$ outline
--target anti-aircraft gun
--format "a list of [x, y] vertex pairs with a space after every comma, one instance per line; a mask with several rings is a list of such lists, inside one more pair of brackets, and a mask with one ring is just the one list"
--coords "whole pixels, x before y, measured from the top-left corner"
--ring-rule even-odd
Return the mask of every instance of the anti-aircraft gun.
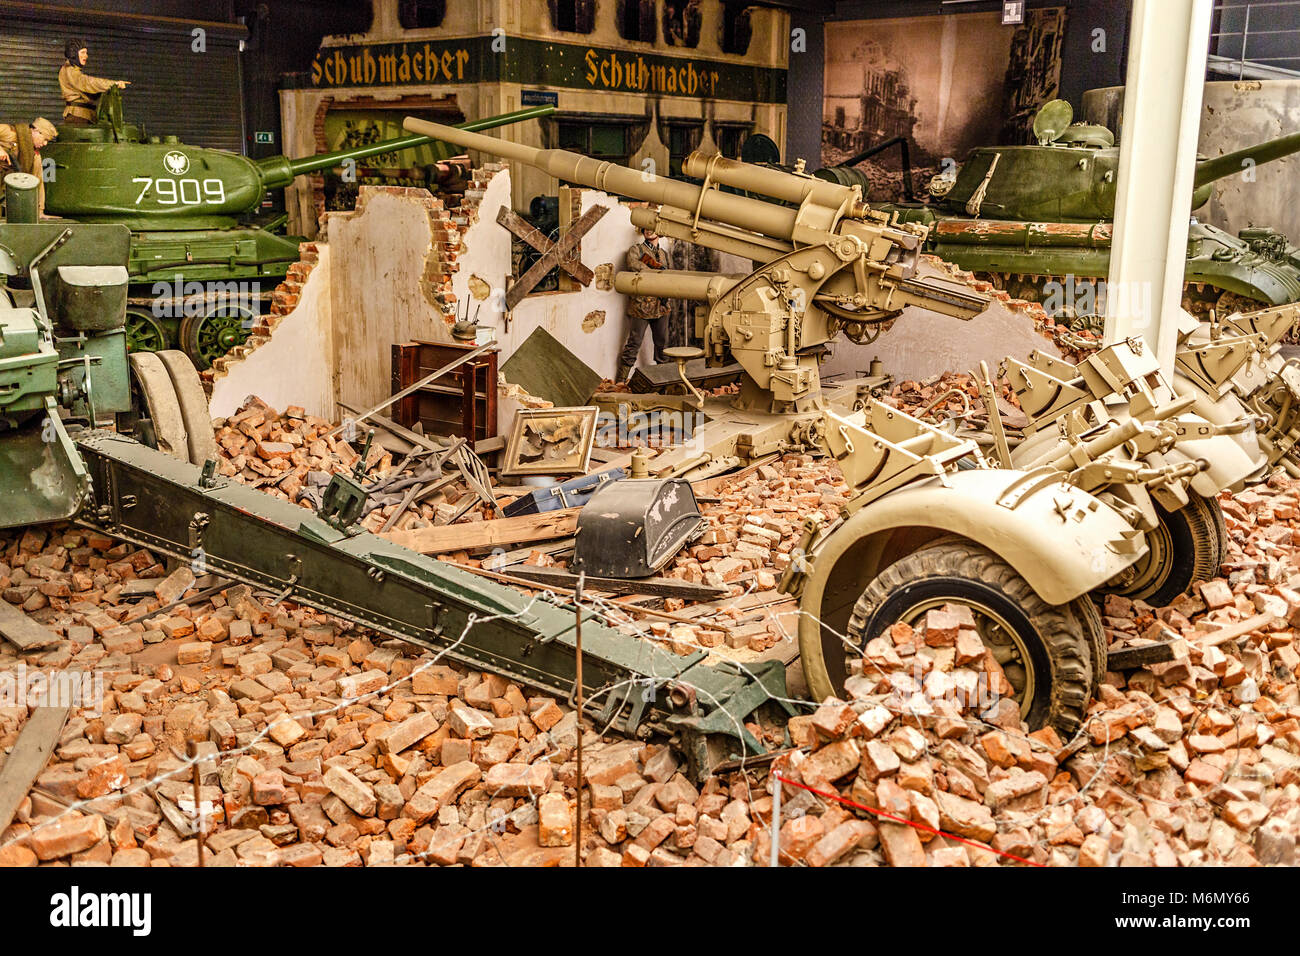
[[[978, 633], [1008, 678], [1026, 721], [1075, 731], [1085, 703], [1105, 671], [1107, 641], [1089, 591], [1107, 589], [1149, 594], [1181, 588], [1218, 567], [1224, 539], [1221, 523], [1185, 548], [1169, 547], [1170, 526], [1156, 506], [1213, 522], [1213, 507], [1191, 511], [1225, 487], [1238, 486], [1263, 468], [1251, 418], [1234, 399], [1216, 407], [1219, 395], [1166, 382], [1141, 342], [1123, 342], [1080, 368], [1042, 356], [1043, 370], [1023, 364], [1024, 376], [1041, 382], [1033, 417], [1040, 436], [988, 459], [975, 441], [926, 424], [851, 387], [819, 388], [816, 353], [840, 330], [882, 320], [913, 304], [967, 318], [984, 308], [985, 299], [916, 275], [925, 229], [898, 227], [862, 203], [860, 187], [698, 154], [683, 161], [683, 172], [704, 181], [695, 187], [563, 151], [533, 149], [408, 118], [406, 128], [535, 166], [563, 179], [660, 204], [659, 209], [633, 209], [632, 224], [755, 260], [755, 271], [746, 277], [682, 273], [620, 273], [614, 287], [625, 293], [689, 298], [708, 303], [701, 330], [710, 359], [733, 358], [745, 372], [731, 447], [750, 456], [803, 447], [836, 458], [851, 492], [838, 525], [827, 529], [810, 519], [802, 550], [781, 584], [801, 599], [799, 641], [804, 673], [815, 698], [844, 692], [850, 661], [895, 621], [918, 623], [929, 610], [951, 603], [968, 607]], [[1194, 562], [1186, 581], [1179, 579], [1186, 561]]]
[[[755, 271], [744, 278], [676, 272], [616, 275], [615, 287], [626, 293], [693, 298], [709, 305], [702, 331], [711, 360], [729, 356], [745, 370], [738, 412], [726, 426], [751, 457], [801, 446], [836, 458], [850, 490], [837, 528], [810, 523], [803, 548], [781, 585], [801, 600], [799, 643], [805, 677], [815, 699], [843, 693], [851, 659], [861, 660], [862, 648], [897, 620], [919, 623], [928, 611], [950, 602], [970, 609], [975, 628], [1009, 681], [1021, 713], [1032, 726], [1052, 724], [1068, 734], [1079, 728], [1084, 707], [1105, 666], [1106, 638], [1088, 593], [1117, 579], [1148, 550], [1131, 508], [1123, 511], [1068, 480], [1068, 472], [1051, 466], [1031, 471], [993, 467], [974, 441], [934, 428], [853, 388], [821, 387], [816, 370], [821, 349], [845, 324], [877, 322], [915, 304], [967, 319], [985, 308], [985, 299], [916, 274], [925, 230], [893, 227], [863, 204], [859, 188], [698, 154], [686, 158], [682, 171], [704, 181], [699, 187], [562, 151], [539, 150], [407, 118], [405, 128], [529, 164], [569, 181], [660, 204], [658, 210], [634, 209], [632, 223], [755, 260]], [[1180, 479], [1179, 465], [1153, 469], [1150, 478]], [[725, 192], [719, 185], [746, 190], [751, 196]]]
[[[279, 155], [256, 160], [228, 151], [185, 145], [174, 136], [152, 136], [124, 119], [120, 91], [115, 88], [102, 95], [96, 124], [86, 126], [61, 125], [59, 138], [42, 151], [53, 172], [46, 185], [46, 213], [82, 222], [123, 224], [131, 230], [127, 335], [132, 351], [184, 350], [201, 370], [247, 338], [272, 291], [299, 258], [300, 238], [273, 232], [283, 219], [262, 223], [255, 218], [266, 191], [290, 186], [296, 176], [331, 169], [378, 155], [425, 146], [437, 160], [419, 172], [430, 186], [451, 173], [436, 161], [449, 159], [456, 152], [429, 137], [408, 135], [299, 159]], [[549, 114], [555, 107], [546, 105], [471, 121], [460, 128], [483, 130]]]
[[[967, 320], [985, 309], [987, 300], [965, 288], [917, 276], [924, 229], [892, 226], [863, 203], [860, 189], [692, 152], [683, 162], [683, 173], [704, 180], [699, 186], [560, 150], [541, 150], [408, 117], [405, 129], [532, 165], [562, 179], [659, 204], [658, 210], [633, 210], [633, 225], [654, 227], [658, 233], [752, 259], [759, 264], [755, 272], [739, 281], [709, 274], [674, 271], [617, 274], [614, 287], [622, 293], [698, 300], [711, 305], [703, 331], [707, 360], [720, 363], [727, 352], [742, 368], [741, 404], [747, 408], [775, 412], [811, 410], [822, 404], [818, 364], [825, 347], [843, 327], [882, 321], [915, 304]], [[772, 202], [718, 190], [716, 185], [727, 185], [772, 197]]]

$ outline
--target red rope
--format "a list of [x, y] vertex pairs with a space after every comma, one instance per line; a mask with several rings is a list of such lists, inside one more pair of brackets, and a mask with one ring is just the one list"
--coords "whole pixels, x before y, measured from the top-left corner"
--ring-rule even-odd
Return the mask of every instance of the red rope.
[[804, 784], [792, 781], [774, 772], [773, 777], [780, 782], [838, 802], [845, 805], [874, 814], [894, 822], [937, 835], [1005, 857], [1029, 866], [1044, 867], [1045, 865], [1012, 854], [997, 850], [985, 844], [967, 839], [906, 819], [895, 816], [877, 808], [873, 808], [848, 799], [836, 793], [820, 791]]

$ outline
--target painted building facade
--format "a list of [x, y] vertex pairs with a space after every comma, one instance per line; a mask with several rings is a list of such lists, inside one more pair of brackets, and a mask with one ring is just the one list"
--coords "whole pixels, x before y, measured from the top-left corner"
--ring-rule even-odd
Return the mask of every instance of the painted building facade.
[[[736, 156], [749, 133], [762, 132], [783, 146], [786, 133], [786, 76], [790, 44], [789, 14], [784, 10], [704, 0], [375, 0], [372, 26], [365, 34], [326, 37], [308, 73], [288, 76], [281, 91], [284, 145], [288, 155], [304, 155], [359, 141], [399, 135], [402, 118], [409, 114], [449, 124], [549, 102], [558, 108], [551, 116], [500, 130], [496, 135], [537, 147], [568, 149], [665, 174], [677, 173], [681, 159], [697, 147]], [[311, 236], [325, 204], [325, 179], [302, 176], [288, 192], [289, 230]], [[525, 213], [533, 196], [557, 194], [558, 181], [537, 170], [518, 169], [514, 178], [512, 204]], [[388, 161], [413, 173], [425, 159], [409, 151]]]

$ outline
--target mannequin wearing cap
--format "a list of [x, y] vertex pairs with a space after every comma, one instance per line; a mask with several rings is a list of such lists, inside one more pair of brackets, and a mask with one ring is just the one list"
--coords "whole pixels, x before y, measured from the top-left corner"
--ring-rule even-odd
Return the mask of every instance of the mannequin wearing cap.
[[[654, 296], [631, 296], [627, 311], [630, 327], [620, 358], [616, 381], [626, 381], [634, 369], [647, 327], [651, 332], [656, 364], [663, 361], [663, 350], [667, 343], [668, 321], [668, 307], [662, 299]], [[631, 247], [626, 256], [627, 270], [666, 269], [668, 264], [666, 252], [659, 246], [658, 236], [651, 228], [641, 229], [642, 239]]]
[[115, 86], [124, 88], [131, 82], [124, 80], [111, 80], [91, 76], [81, 71], [88, 61], [88, 48], [79, 40], [70, 38], [65, 45], [65, 63], [59, 71], [59, 83], [64, 104], [63, 122], [70, 125], [90, 125], [95, 123], [100, 94]]
[[43, 214], [45, 193], [40, 150], [58, 135], [56, 127], [45, 118], [36, 118], [28, 126], [0, 124], [0, 168], [0, 173], [17, 172], [29, 173], [41, 181], [39, 196], [39, 208]]

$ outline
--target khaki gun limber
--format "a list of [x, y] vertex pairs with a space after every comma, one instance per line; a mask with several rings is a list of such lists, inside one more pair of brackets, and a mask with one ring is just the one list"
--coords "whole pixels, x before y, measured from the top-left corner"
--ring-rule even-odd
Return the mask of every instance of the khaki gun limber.
[[[614, 288], [625, 293], [685, 298], [707, 303], [707, 316], [698, 324], [708, 361], [721, 364], [728, 354], [743, 368], [739, 407], [774, 412], [810, 410], [822, 406], [818, 362], [824, 346], [843, 329], [883, 321], [914, 304], [967, 320], [986, 309], [988, 299], [954, 283], [917, 276], [924, 228], [892, 225], [862, 201], [861, 189], [693, 152], [683, 163], [684, 173], [704, 179], [699, 186], [566, 151], [536, 148], [408, 117], [403, 124], [407, 130], [533, 166], [558, 178], [659, 205], [658, 210], [638, 209], [632, 212], [632, 224], [762, 263], [749, 276], [733, 277], [687, 272], [618, 274]], [[722, 185], [772, 197], [773, 202], [719, 190]]]

